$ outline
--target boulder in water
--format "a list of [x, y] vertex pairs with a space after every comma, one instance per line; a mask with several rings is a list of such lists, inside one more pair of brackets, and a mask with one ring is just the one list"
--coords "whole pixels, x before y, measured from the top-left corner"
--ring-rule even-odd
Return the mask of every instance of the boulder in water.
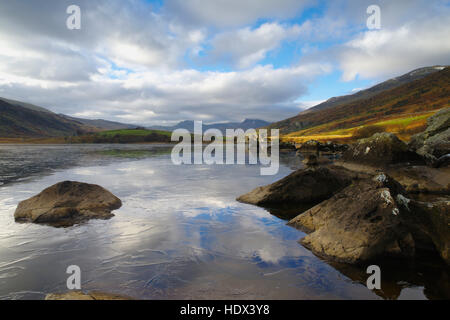
[[310, 233], [300, 242], [316, 254], [339, 262], [356, 263], [371, 260], [382, 255], [409, 256], [414, 255], [414, 242], [410, 233], [403, 226], [401, 222], [400, 211], [396, 202], [396, 196], [405, 192], [400, 184], [387, 175], [381, 173], [372, 179], [367, 179], [355, 182], [330, 198], [291, 220], [288, 224]]
[[91, 219], [108, 219], [115, 215], [110, 211], [120, 208], [122, 204], [120, 199], [107, 190], [97, 185], [71, 181], [65, 181], [56, 184], [44, 190], [39, 194], [19, 203], [14, 214], [16, 222], [29, 222], [47, 224], [58, 227], [65, 227]]
[[296, 204], [317, 203], [329, 198], [335, 193], [350, 185], [354, 179], [357, 179], [365, 174], [360, 173], [356, 173], [341, 167], [331, 165], [327, 166], [311, 167], [297, 170], [286, 177], [270, 185], [259, 187], [248, 193], [237, 198], [238, 201], [263, 206], [267, 205], [288, 204]]

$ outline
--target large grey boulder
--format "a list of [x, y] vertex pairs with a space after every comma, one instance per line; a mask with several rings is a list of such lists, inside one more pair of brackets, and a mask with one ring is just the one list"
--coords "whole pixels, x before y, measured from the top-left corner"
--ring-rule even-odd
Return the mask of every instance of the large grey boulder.
[[65, 227], [91, 219], [108, 219], [115, 215], [110, 211], [120, 208], [122, 204], [120, 199], [107, 190], [97, 185], [71, 181], [65, 181], [56, 184], [44, 190], [39, 194], [19, 203], [14, 214], [16, 222], [28, 222], [48, 224], [59, 227]]
[[355, 182], [327, 200], [315, 206], [291, 220], [288, 224], [310, 233], [300, 241], [306, 247], [313, 251], [317, 255], [331, 259], [335, 261], [349, 263], [358, 263], [371, 260], [383, 255], [414, 256], [414, 243], [411, 233], [401, 224], [400, 210], [395, 200], [398, 195], [404, 193], [404, 189], [397, 182], [387, 175], [381, 173], [372, 179], [367, 179]]
[[315, 206], [292, 219], [288, 224], [309, 233], [305, 238], [301, 239], [301, 243], [318, 255], [334, 261], [355, 264], [370, 261], [382, 257], [390, 256], [401, 257], [417, 257], [418, 248], [421, 254], [426, 251], [438, 253], [446, 263], [450, 265], [450, 201], [423, 202], [407, 198], [405, 189], [393, 178], [383, 173], [379, 173], [374, 178], [356, 181], [329, 199]]
[[427, 120], [427, 127], [424, 132], [414, 135], [409, 142], [409, 147], [414, 150], [420, 155], [427, 159], [428, 163], [434, 166], [441, 166], [444, 164], [448, 165], [445, 156], [450, 154], [450, 108], [446, 108], [441, 110], [432, 116]]
[[335, 193], [341, 190], [352, 183], [352, 181], [365, 175], [361, 173], [356, 173], [341, 167], [330, 165], [332, 166], [312, 167], [297, 170], [284, 178], [272, 184], [256, 188], [252, 191], [237, 198], [237, 200], [246, 203], [262, 206], [282, 204], [307, 204], [316, 203], [329, 198]]

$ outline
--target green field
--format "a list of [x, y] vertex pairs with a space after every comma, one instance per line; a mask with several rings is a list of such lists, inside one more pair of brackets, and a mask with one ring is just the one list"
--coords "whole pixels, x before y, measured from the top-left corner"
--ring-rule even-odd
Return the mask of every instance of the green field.
[[153, 142], [166, 143], [171, 143], [171, 132], [158, 130], [136, 129], [121, 129], [119, 130], [113, 130], [90, 133], [78, 136], [68, 137], [66, 142], [71, 143], [149, 143]]
[[171, 136], [171, 132], [167, 131], [158, 130], [136, 129], [121, 129], [117, 130], [113, 130], [98, 132], [97, 135], [108, 137], [111, 137], [119, 135], [120, 136], [146, 136], [155, 133], [160, 135]]

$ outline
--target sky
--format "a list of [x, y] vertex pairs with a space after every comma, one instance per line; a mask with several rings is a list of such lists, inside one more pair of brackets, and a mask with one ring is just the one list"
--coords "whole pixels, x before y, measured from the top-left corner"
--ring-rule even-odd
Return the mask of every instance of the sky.
[[[183, 120], [201, 120], [207, 123], [243, 120], [247, 118], [275, 121], [290, 117], [331, 97], [352, 93], [420, 67], [450, 64], [450, 1], [432, 0], [357, 0], [353, 1], [289, 0], [65, 0], [0, 0], [0, 96], [44, 106], [54, 112], [92, 119], [104, 119], [147, 126], [156, 125], [170, 125]], [[65, 23], [70, 16], [66, 11], [70, 5], [78, 5], [81, 12], [81, 29], [69, 29]], [[373, 14], [366, 10], [371, 4], [380, 7], [380, 29], [368, 28], [367, 21]]]

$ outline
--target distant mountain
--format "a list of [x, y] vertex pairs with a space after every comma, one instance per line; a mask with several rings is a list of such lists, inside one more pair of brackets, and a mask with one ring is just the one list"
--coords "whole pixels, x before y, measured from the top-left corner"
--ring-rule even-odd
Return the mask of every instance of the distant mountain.
[[278, 128], [282, 134], [292, 137], [311, 136], [328, 132], [332, 134], [337, 134], [343, 130], [369, 124], [403, 118], [407, 121], [412, 121], [425, 114], [444, 108], [450, 107], [450, 67], [429, 67], [415, 70], [403, 76], [386, 81], [366, 90], [359, 92], [354, 95], [334, 98], [324, 103], [300, 113], [293, 117], [272, 124], [267, 128]]
[[0, 137], [10, 138], [17, 137], [51, 137], [70, 136], [83, 133], [107, 130], [126, 129], [136, 128], [135, 125], [126, 124], [99, 119], [93, 120], [72, 117], [62, 114], [57, 114], [45, 108], [28, 103], [0, 97]]
[[[264, 127], [270, 125], [270, 123], [266, 121], [257, 119], [245, 119], [244, 121], [240, 122], [217, 123], [209, 124], [203, 124], [203, 131], [210, 129], [218, 129], [225, 134], [225, 129], [241, 129], [245, 130], [249, 129], [254, 128], [254, 129]], [[172, 131], [178, 129], [186, 129], [190, 132], [194, 132], [194, 121], [190, 120], [184, 120], [173, 126], [153, 126], [149, 128], [152, 129], [157, 130]]]
[[333, 97], [324, 102], [317, 105], [302, 112], [303, 113], [308, 113], [308, 112], [326, 109], [347, 103], [350, 103], [358, 100], [365, 99], [372, 97], [379, 93], [422, 78], [430, 74], [443, 70], [446, 66], [434, 66], [430, 67], [425, 67], [416, 69], [401, 76], [387, 80], [368, 89], [362, 90], [350, 95], [346, 95], [337, 97]]

